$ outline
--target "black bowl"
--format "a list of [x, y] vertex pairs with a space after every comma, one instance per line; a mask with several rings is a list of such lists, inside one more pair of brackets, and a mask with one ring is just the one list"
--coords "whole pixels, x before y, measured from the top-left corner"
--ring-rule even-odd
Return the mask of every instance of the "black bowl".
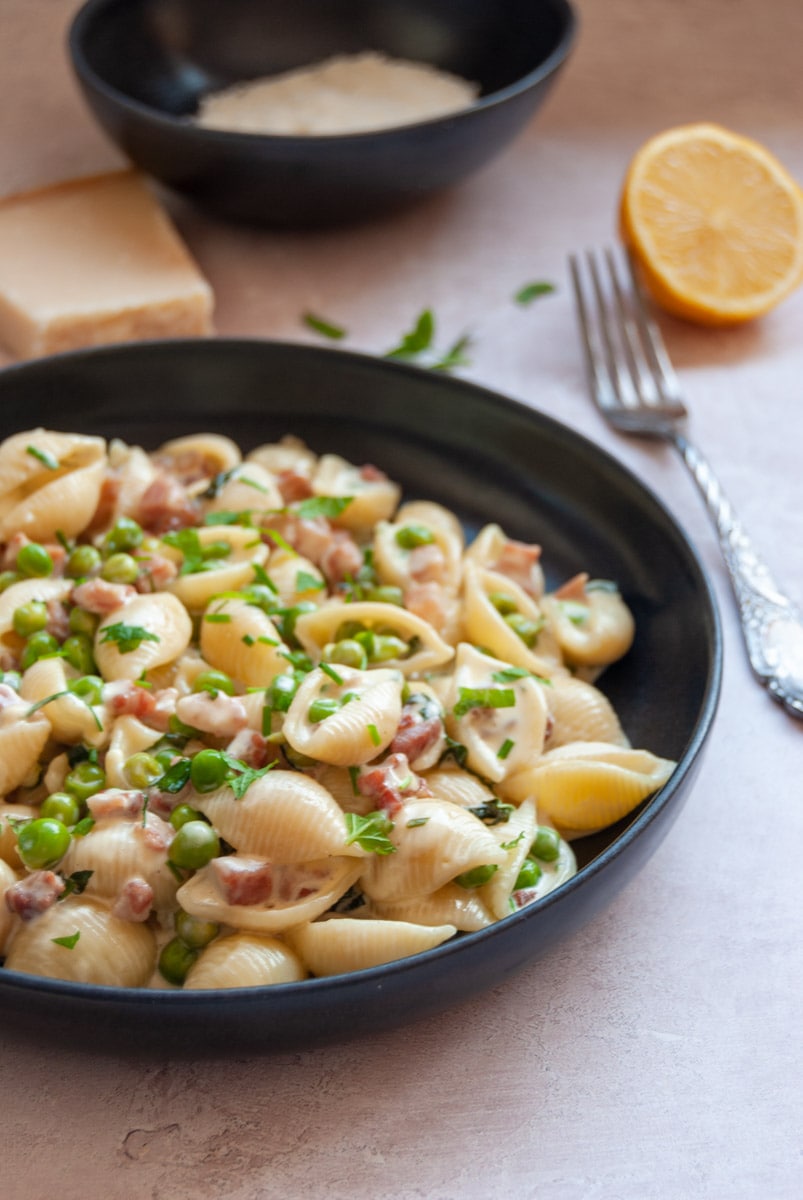
[[0, 970], [0, 1013], [41, 1036], [69, 1030], [71, 1042], [116, 1050], [164, 1046], [173, 1054], [303, 1047], [394, 1026], [437, 1012], [503, 980], [598, 912], [640, 868], [679, 814], [715, 712], [721, 674], [721, 640], [715, 602], [699, 562], [681, 529], [653, 495], [613, 458], [554, 420], [496, 394], [441, 374], [336, 350], [266, 342], [218, 340], [152, 343], [84, 351], [8, 368], [0, 374], [1, 436], [38, 425], [120, 437], [153, 448], [168, 437], [203, 429], [225, 432], [246, 447], [295, 431], [317, 451], [333, 450], [360, 462], [375, 462], [403, 484], [406, 495], [432, 498], [454, 508], [470, 533], [496, 518], [513, 537], [541, 542], [551, 585], [582, 569], [617, 580], [636, 617], [637, 637], [632, 651], [604, 675], [602, 685], [619, 711], [633, 743], [680, 762], [668, 784], [635, 814], [610, 830], [575, 843], [581, 870], [557, 891], [482, 932], [469, 934], [424, 954], [354, 974], [266, 988], [184, 993], [85, 986]]
[[[452, 184], [486, 163], [516, 135], [540, 105], [574, 43], [575, 17], [567, 0], [293, 0], [89, 0], [72, 25], [69, 42], [73, 63], [87, 99], [98, 120], [133, 163], [191, 199], [225, 217], [281, 225], [308, 226], [358, 220], [390, 210]], [[268, 136], [222, 132], [198, 127], [189, 119], [203, 93], [237, 82], [318, 62], [332, 55], [369, 49], [438, 66], [481, 85], [481, 99], [456, 115], [384, 131], [344, 136]]]

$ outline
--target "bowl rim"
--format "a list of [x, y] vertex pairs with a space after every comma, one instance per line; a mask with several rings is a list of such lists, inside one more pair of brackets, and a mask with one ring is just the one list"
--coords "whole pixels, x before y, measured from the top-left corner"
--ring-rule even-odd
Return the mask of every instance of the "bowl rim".
[[566, 60], [576, 41], [579, 27], [579, 17], [575, 0], [545, 0], [563, 22], [563, 30], [548, 57], [511, 84], [480, 97], [464, 107], [443, 115], [385, 128], [340, 134], [270, 134], [210, 128], [193, 121], [191, 114], [176, 116], [132, 97], [102, 76], [90, 65], [84, 50], [84, 41], [89, 26], [105, 11], [125, 4], [127, 0], [86, 0], [71, 21], [67, 35], [67, 44], [74, 71], [83, 85], [104, 96], [106, 101], [133, 112], [141, 119], [155, 127], [187, 135], [200, 145], [281, 146], [299, 145], [326, 146], [361, 143], [380, 136], [387, 139], [401, 138], [412, 130], [425, 130], [466, 120], [478, 112], [491, 110], [524, 93], [557, 71]]
[[[419, 970], [433, 958], [452, 961], [500, 932], [501, 926], [512, 932], [552, 906], [563, 903], [618, 858], [676, 801], [676, 795], [696, 766], [712, 728], [721, 694], [724, 655], [722, 622], [712, 581], [693, 542], [679, 521], [651, 487], [615, 455], [583, 433], [526, 402], [472, 380], [434, 373], [428, 377], [435, 386], [448, 390], [456, 384], [510, 412], [524, 414], [558, 438], [577, 444], [622, 482], [634, 487], [669, 525], [675, 539], [681, 545], [696, 576], [696, 582], [706, 600], [706, 640], [711, 652], [700, 707], [685, 749], [667, 783], [644, 802], [626, 827], [612, 842], [554, 891], [483, 929], [465, 933], [431, 949], [359, 971], [280, 984], [238, 988], [211, 988], [188, 992], [181, 988], [135, 988], [74, 982], [0, 968], [0, 992], [60, 996], [76, 1000], [83, 998], [104, 1007], [122, 1003], [140, 1012], [165, 1004], [179, 1011], [190, 1003], [199, 1014], [233, 998], [250, 1010], [270, 1003], [270, 998], [303, 997], [312, 993], [348, 993], [361, 984], [379, 990], [388, 974], [396, 979]], [[89, 360], [111, 354], [124, 360], [130, 354], [169, 354], [177, 349], [201, 348], [201, 353], [250, 351], [263, 347], [285, 353], [350, 360], [353, 365], [380, 372], [389, 369], [419, 378], [423, 368], [400, 362], [392, 362], [365, 352], [257, 337], [218, 337], [207, 339], [170, 339], [91, 347], [9, 365], [0, 370], [0, 379], [47, 369], [50, 362]]]

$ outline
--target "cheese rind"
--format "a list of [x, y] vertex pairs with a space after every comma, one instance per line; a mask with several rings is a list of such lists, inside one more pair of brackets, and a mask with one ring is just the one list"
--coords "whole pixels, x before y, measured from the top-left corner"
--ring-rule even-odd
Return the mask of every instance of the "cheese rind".
[[177, 336], [203, 336], [212, 332], [213, 293], [165, 212], [137, 172], [122, 171], [75, 180], [0, 200], [0, 341], [18, 357], [33, 357], [91, 345]]

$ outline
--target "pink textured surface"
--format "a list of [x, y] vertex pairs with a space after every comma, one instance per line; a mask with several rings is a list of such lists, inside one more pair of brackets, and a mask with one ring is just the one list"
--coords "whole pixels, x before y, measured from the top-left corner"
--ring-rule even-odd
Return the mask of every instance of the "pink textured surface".
[[[793, 1199], [801, 1195], [801, 773], [803, 730], [768, 699], [750, 676], [715, 540], [693, 486], [670, 451], [622, 440], [603, 427], [588, 403], [565, 268], [567, 252], [610, 239], [620, 178], [631, 153], [650, 134], [682, 121], [713, 119], [763, 140], [803, 180], [800, 51], [803, 13], [799, 0], [604, 0], [582, 0], [579, 47], [539, 118], [505, 154], [462, 188], [395, 219], [347, 232], [295, 234], [231, 230], [171, 201], [180, 229], [216, 291], [218, 332], [312, 340], [298, 318], [309, 309], [347, 326], [353, 348], [382, 351], [426, 305], [433, 306], [444, 345], [468, 328], [477, 342], [466, 376], [529, 402], [600, 442], [653, 487], [689, 530], [711, 574], [722, 608], [727, 653], [722, 704], [703, 768], [682, 817], [642, 874], [597, 921], [509, 984], [433, 1021], [350, 1045], [271, 1059], [205, 1063], [114, 1061], [94, 1056], [91, 1045], [34, 1046], [0, 1030], [4, 1066], [3, 1193], [5, 1200], [84, 1199], [257, 1200], [275, 1196], [452, 1200], [510, 1196], [570, 1200]], [[731, 332], [708, 332], [666, 321], [666, 338], [692, 405], [691, 434], [709, 454], [745, 523], [789, 590], [802, 599], [802, 290], [761, 324]], [[77, 0], [0, 0], [0, 193], [120, 164], [85, 110], [65, 59], [64, 34]], [[557, 293], [521, 310], [512, 293], [532, 278], [555, 281]]]

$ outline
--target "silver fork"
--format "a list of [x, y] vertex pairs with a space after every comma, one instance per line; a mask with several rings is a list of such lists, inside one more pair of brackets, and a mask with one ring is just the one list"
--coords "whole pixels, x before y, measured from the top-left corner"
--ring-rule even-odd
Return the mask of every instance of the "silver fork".
[[681, 429], [687, 411], [660, 332], [649, 310], [629, 257], [608, 251], [569, 256], [570, 268], [593, 400], [604, 417], [620, 432], [661, 438], [674, 445], [691, 473], [715, 525], [738, 607], [749, 661], [757, 678], [792, 715], [803, 719], [803, 613], [779, 587], [766, 564], [757, 553], [704, 455], [687, 440]]

